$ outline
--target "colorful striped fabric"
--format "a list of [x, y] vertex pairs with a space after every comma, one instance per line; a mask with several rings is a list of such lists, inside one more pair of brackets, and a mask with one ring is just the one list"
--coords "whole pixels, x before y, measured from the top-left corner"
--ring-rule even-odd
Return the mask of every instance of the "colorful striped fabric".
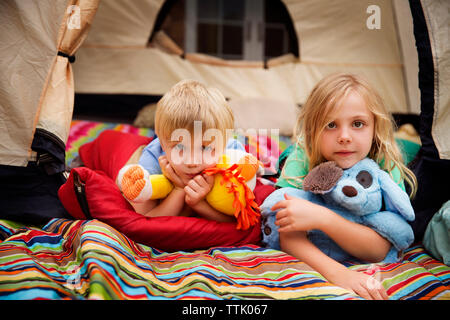
[[[181, 251], [169, 253], [136, 243], [111, 227], [97, 220], [77, 221], [54, 219], [42, 227], [31, 227], [0, 219], [0, 299], [210, 299], [214, 300], [229, 299], [316, 299], [351, 300], [360, 298], [349, 292], [325, 281], [321, 276], [306, 265], [279, 251], [261, 248], [253, 245], [237, 247], [218, 247], [192, 252]], [[418, 244], [407, 251], [402, 262], [393, 264], [351, 265], [352, 269], [369, 272], [382, 281], [391, 299], [450, 299], [450, 268], [430, 257]]]
[[103, 130], [113, 130], [131, 133], [149, 137], [153, 137], [155, 134], [153, 130], [148, 128], [138, 128], [128, 124], [101, 122], [82, 120], [72, 120], [70, 128], [68, 140], [66, 144], [66, 163], [68, 166], [78, 154], [78, 150], [80, 146], [95, 139]]

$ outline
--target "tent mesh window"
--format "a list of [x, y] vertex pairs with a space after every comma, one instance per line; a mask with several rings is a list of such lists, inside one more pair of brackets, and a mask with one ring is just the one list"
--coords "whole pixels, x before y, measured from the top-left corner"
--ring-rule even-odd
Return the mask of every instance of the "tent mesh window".
[[290, 53], [298, 58], [298, 39], [289, 14], [284, 4], [278, 0], [170, 0], [165, 2], [158, 15], [151, 37], [150, 43], [161, 30], [183, 53], [198, 53], [205, 54], [223, 59], [231, 60], [264, 61]]

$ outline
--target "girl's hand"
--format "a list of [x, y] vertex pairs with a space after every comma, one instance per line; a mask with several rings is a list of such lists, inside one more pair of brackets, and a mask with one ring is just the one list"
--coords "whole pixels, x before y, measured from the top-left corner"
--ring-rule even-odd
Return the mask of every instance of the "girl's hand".
[[372, 300], [385, 300], [389, 299], [385, 289], [379, 281], [373, 277], [361, 272], [356, 271], [347, 269], [346, 272], [342, 272], [336, 273], [333, 277], [329, 277], [329, 281], [338, 286], [342, 287], [355, 293], [365, 299]]
[[214, 181], [214, 176], [209, 176], [205, 174], [199, 174], [189, 181], [184, 188], [186, 194], [185, 199], [186, 204], [192, 207], [196, 205], [205, 198], [212, 188]]
[[179, 188], [183, 189], [185, 185], [184, 181], [177, 175], [167, 159], [168, 158], [164, 155], [158, 158], [159, 163], [163, 174], [166, 177], [174, 184], [175, 188]]
[[277, 211], [275, 224], [279, 227], [279, 232], [306, 231], [313, 229], [319, 229], [320, 223], [326, 218], [325, 216], [326, 208], [306, 200], [293, 197], [287, 194], [284, 194], [286, 200], [282, 200], [276, 203], [271, 209], [273, 211], [280, 209], [282, 210]]

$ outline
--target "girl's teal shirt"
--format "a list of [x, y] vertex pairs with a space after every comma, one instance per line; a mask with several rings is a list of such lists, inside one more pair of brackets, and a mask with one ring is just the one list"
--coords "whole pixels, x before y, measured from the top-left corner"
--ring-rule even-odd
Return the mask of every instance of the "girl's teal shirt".
[[[289, 153], [285, 161], [283, 169], [278, 180], [276, 184], [277, 187], [289, 187], [302, 188], [302, 181], [304, 177], [308, 174], [309, 168], [307, 158], [304, 150], [296, 143], [289, 148], [285, 150], [285, 153]], [[400, 186], [403, 191], [405, 191], [405, 186], [399, 170], [396, 166], [391, 172], [389, 172], [393, 180]], [[284, 158], [282, 153], [279, 162]]]

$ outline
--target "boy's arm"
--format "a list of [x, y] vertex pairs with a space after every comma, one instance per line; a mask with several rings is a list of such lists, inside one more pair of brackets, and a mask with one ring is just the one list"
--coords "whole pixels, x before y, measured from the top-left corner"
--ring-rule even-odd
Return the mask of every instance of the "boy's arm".
[[145, 213], [143, 214], [148, 217], [167, 216], [178, 216], [182, 212], [184, 205], [185, 194], [184, 189], [175, 187], [169, 195], [158, 204]]
[[222, 213], [218, 211], [213, 208], [204, 200], [200, 201], [195, 205], [190, 207], [203, 218], [220, 222], [234, 222], [237, 220], [233, 217], [235, 216], [230, 216]]

